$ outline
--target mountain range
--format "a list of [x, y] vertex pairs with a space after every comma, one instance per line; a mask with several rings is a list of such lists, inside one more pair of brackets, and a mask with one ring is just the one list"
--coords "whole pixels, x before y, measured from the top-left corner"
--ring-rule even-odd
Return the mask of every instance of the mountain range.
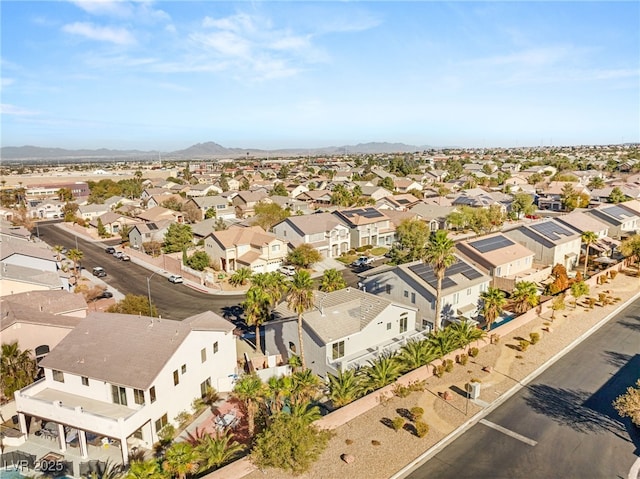
[[7, 160], [81, 159], [102, 160], [125, 159], [153, 159], [159, 156], [166, 159], [192, 159], [254, 157], [291, 156], [305, 156], [332, 155], [353, 153], [362, 154], [387, 153], [402, 153], [420, 151], [431, 147], [409, 145], [402, 143], [374, 142], [336, 147], [336, 146], [305, 149], [297, 148], [272, 150], [233, 148], [228, 148], [214, 142], [207, 142], [193, 145], [185, 149], [171, 152], [145, 151], [138, 150], [86, 149], [75, 150], [32, 146], [4, 147], [0, 148], [0, 158]]

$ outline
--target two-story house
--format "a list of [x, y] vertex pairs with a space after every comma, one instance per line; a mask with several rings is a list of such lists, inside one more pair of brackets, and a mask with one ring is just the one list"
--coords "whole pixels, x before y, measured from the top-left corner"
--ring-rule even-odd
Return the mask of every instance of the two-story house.
[[188, 202], [196, 206], [201, 212], [203, 218], [205, 218], [209, 210], [213, 209], [216, 218], [228, 219], [235, 218], [236, 213], [231, 201], [228, 197], [216, 195], [216, 196], [191, 197]]
[[45, 370], [43, 379], [15, 393], [15, 401], [21, 432], [28, 434], [28, 419], [39, 419], [58, 424], [58, 449], [64, 452], [66, 448], [65, 425], [78, 431], [81, 456], [87, 457], [87, 437], [89, 433], [119, 441], [123, 464], [127, 464], [129, 454], [127, 438], [138, 437], [150, 448], [158, 439], [158, 432], [165, 426], [173, 423], [180, 412], [191, 409], [192, 400], [204, 396], [209, 385], [224, 393], [232, 390], [232, 377], [236, 372], [236, 344], [231, 323], [210, 311], [179, 321], [110, 313], [92, 313], [78, 323], [39, 364]]
[[204, 240], [205, 250], [211, 259], [219, 259], [222, 269], [229, 274], [241, 268], [246, 267], [254, 273], [263, 273], [275, 271], [281, 266], [288, 253], [286, 243], [273, 234], [265, 232], [260, 226], [243, 227], [239, 226], [231, 226], [227, 230], [211, 232]]
[[255, 215], [255, 206], [262, 201], [268, 201], [268, 195], [266, 191], [261, 189], [257, 191], [240, 191], [232, 200], [232, 204], [235, 209], [237, 218], [247, 218]]
[[304, 243], [311, 245], [324, 257], [336, 258], [350, 249], [350, 230], [331, 213], [317, 213], [300, 216], [291, 216], [273, 226], [273, 233], [280, 239], [294, 248]]
[[[418, 308], [417, 322], [423, 330], [431, 331], [435, 326], [435, 313], [437, 280], [432, 267], [420, 261], [416, 261], [396, 266], [382, 266], [360, 273], [362, 287], [376, 296]], [[480, 296], [488, 288], [491, 278], [458, 255], [456, 263], [446, 269], [442, 285], [442, 310], [441, 315], [442, 325], [464, 319], [472, 319], [477, 315]]]
[[606, 205], [596, 208], [587, 210], [587, 213], [608, 225], [609, 236], [615, 239], [623, 239], [628, 236], [633, 235], [640, 227], [640, 217], [631, 209], [621, 204], [616, 205]]
[[377, 209], [372, 207], [365, 207], [363, 208], [354, 208], [335, 211], [332, 214], [336, 216], [350, 231], [351, 248], [355, 248], [366, 245], [390, 247], [395, 242], [395, 228], [388, 216]]
[[513, 277], [526, 272], [532, 268], [535, 254], [531, 250], [500, 233], [496, 233], [479, 238], [467, 240], [456, 243], [456, 247], [460, 255], [482, 271], [493, 277]]
[[[329, 293], [314, 291], [314, 307], [302, 314], [303, 343], [306, 364], [313, 372], [322, 377], [361, 366], [385, 353], [393, 352], [403, 346], [408, 339], [423, 335], [416, 328], [416, 307], [402, 304], [351, 288], [347, 288]], [[297, 314], [287, 308], [285, 301], [274, 310], [275, 320], [265, 324], [265, 346], [268, 351], [276, 351], [284, 357], [300, 354], [300, 349], [297, 325]]]
[[175, 223], [171, 220], [160, 220], [155, 222], [137, 223], [132, 225], [128, 235], [130, 247], [137, 249], [144, 248], [145, 243], [152, 242], [164, 243], [164, 238], [170, 225]]
[[504, 232], [505, 236], [523, 245], [535, 253], [534, 262], [547, 266], [563, 265], [568, 270], [572, 270], [577, 263], [581, 249], [581, 235], [571, 228], [553, 219], [522, 225], [514, 229]]

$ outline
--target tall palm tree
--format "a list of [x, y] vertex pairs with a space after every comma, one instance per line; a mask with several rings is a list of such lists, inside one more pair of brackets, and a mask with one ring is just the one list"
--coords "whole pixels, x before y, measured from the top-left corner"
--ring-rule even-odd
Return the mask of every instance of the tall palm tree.
[[220, 467], [231, 461], [238, 456], [244, 451], [244, 446], [235, 440], [230, 431], [226, 430], [216, 435], [205, 434], [198, 442], [195, 449], [200, 461], [200, 472], [206, 472]]
[[166, 476], [162, 470], [159, 463], [154, 458], [146, 461], [132, 461], [127, 472], [124, 477], [126, 479], [166, 479]]
[[53, 251], [56, 253], [56, 257], [57, 261], [60, 261], [61, 259], [62, 252], [64, 249], [65, 248], [61, 245], [56, 245], [53, 247]]
[[180, 479], [184, 479], [194, 474], [199, 470], [198, 455], [191, 444], [187, 442], [175, 442], [165, 453], [165, 457], [162, 466], [163, 470]]
[[22, 389], [35, 381], [38, 371], [38, 367], [31, 350], [20, 350], [18, 342], [15, 341], [11, 343], [5, 343], [1, 345], [0, 365], [0, 385], [2, 394], [8, 399], [12, 399], [15, 391]]
[[454, 254], [455, 248], [455, 244], [448, 236], [447, 230], [438, 230], [432, 232], [425, 246], [423, 257], [423, 261], [432, 267], [437, 280], [436, 292], [435, 323], [435, 330], [438, 331], [441, 327], [442, 289], [442, 283], [447, 268], [453, 265], [457, 260]]
[[505, 294], [497, 288], [490, 287], [480, 295], [483, 303], [482, 312], [487, 324], [487, 331], [489, 331], [493, 322], [501, 314], [506, 303]]
[[294, 404], [298, 404], [310, 402], [316, 399], [320, 393], [321, 382], [319, 377], [314, 372], [309, 369], [306, 369], [292, 374], [292, 378], [293, 382], [292, 397]]
[[435, 358], [428, 346], [426, 340], [421, 340], [411, 339], [400, 349], [396, 358], [403, 367], [403, 371], [410, 371], [427, 364]]
[[269, 398], [269, 405], [271, 414], [282, 411], [287, 399], [291, 396], [293, 388], [293, 380], [291, 376], [281, 376], [283, 377], [271, 376], [267, 382], [267, 394]]
[[586, 249], [585, 258], [584, 270], [583, 274], [586, 278], [588, 265], [589, 257], [589, 252], [591, 244], [595, 243], [598, 239], [597, 234], [591, 231], [586, 231], [581, 234], [581, 242], [585, 245]]
[[515, 312], [521, 314], [536, 306], [539, 302], [539, 296], [537, 287], [535, 283], [530, 281], [522, 281], [516, 283], [510, 297]]
[[68, 251], [67, 256], [72, 262], [73, 260], [74, 266], [75, 275], [77, 278], [78, 274], [78, 266], [80, 261], [84, 258], [84, 254], [81, 250], [77, 249], [72, 249]]
[[245, 300], [242, 304], [245, 314], [245, 321], [248, 326], [255, 326], [255, 330], [256, 338], [255, 342], [256, 346], [256, 351], [260, 353], [262, 352], [260, 333], [260, 326], [268, 319], [269, 311], [269, 305], [270, 299], [266, 292], [261, 288], [257, 286], [252, 286], [247, 292]]
[[306, 365], [304, 353], [303, 337], [302, 318], [304, 313], [312, 308], [314, 297], [312, 288], [313, 284], [309, 272], [305, 270], [298, 270], [292, 278], [289, 291], [287, 298], [287, 305], [289, 309], [297, 313], [298, 319], [298, 336], [300, 349], [299, 354], [301, 360], [302, 370], [306, 369]]
[[303, 423], [308, 425], [317, 420], [321, 418], [321, 413], [319, 407], [308, 402], [302, 402], [304, 403], [294, 404], [291, 409], [291, 416], [300, 419]]
[[456, 340], [453, 334], [451, 333], [450, 328], [446, 328], [431, 333], [427, 339], [427, 345], [432, 353], [436, 358], [440, 358], [453, 351], [456, 347]]
[[364, 389], [369, 392], [379, 389], [390, 384], [400, 376], [401, 372], [401, 364], [391, 355], [383, 355], [375, 360], [370, 360], [368, 365], [363, 372], [364, 375], [362, 384]]
[[344, 371], [339, 371], [337, 376], [329, 374], [327, 380], [328, 396], [334, 407], [338, 408], [350, 403], [359, 398], [362, 392], [361, 377], [352, 368]]
[[265, 393], [265, 386], [257, 375], [253, 374], [241, 376], [235, 384], [232, 395], [241, 401], [245, 410], [247, 417], [249, 435], [253, 437], [255, 430], [255, 416], [261, 403]]
[[342, 273], [333, 268], [324, 271], [321, 281], [320, 290], [327, 293], [342, 289], [347, 286], [342, 274]]
[[625, 257], [631, 257], [635, 258], [637, 264], [638, 274], [637, 275], [640, 281], [640, 235], [635, 235], [631, 237], [626, 239], [622, 242], [620, 246], [620, 250]]

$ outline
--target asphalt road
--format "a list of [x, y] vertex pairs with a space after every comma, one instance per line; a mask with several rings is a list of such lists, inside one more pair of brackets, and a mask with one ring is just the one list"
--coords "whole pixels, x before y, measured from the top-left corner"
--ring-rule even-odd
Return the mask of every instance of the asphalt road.
[[[102, 266], [106, 271], [108, 276], [101, 279], [112, 287], [124, 294], [129, 293], [148, 297], [147, 278], [151, 277], [149, 283], [152, 301], [163, 318], [181, 320], [204, 311], [211, 310], [238, 324], [241, 311], [239, 305], [244, 299], [244, 295], [213, 295], [196, 291], [182, 284], [171, 284], [166, 277], [153, 273], [145, 268], [132, 262], [123, 262], [118, 260], [104, 251], [106, 245], [120, 243], [116, 240], [99, 243], [86, 241], [81, 237], [77, 237], [78, 248], [83, 252], [82, 266], [90, 272], [94, 266]], [[76, 248], [76, 236], [50, 223], [40, 223], [38, 227], [40, 239], [51, 246], [61, 245], [69, 249]]]
[[640, 375], [640, 300], [638, 300], [539, 376], [500, 407], [484, 418], [488, 423], [478, 423], [419, 468], [406, 477], [412, 479], [483, 478], [592, 478], [596, 479], [627, 478], [631, 467], [640, 452], [640, 429], [633, 426], [628, 418], [621, 420], [611, 405], [612, 401], [636, 381]]

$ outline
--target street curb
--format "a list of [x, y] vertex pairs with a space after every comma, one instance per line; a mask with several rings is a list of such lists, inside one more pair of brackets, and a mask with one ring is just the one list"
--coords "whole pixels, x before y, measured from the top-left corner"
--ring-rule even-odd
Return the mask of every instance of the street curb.
[[[534, 379], [541, 374], [578, 345], [602, 327], [616, 315], [628, 307], [640, 297], [640, 292], [638, 292], [607, 315], [597, 323], [544, 363], [540, 367], [518, 382], [502, 395], [492, 402], [487, 408], [480, 411], [440, 441], [404, 467], [399, 471], [390, 477], [390, 479], [401, 479], [426, 462], [460, 436], [483, 418], [492, 412], [514, 395]], [[640, 462], [636, 461], [638, 468], [635, 477], [631, 475], [632, 469], [628, 479], [636, 479], [640, 478]]]

